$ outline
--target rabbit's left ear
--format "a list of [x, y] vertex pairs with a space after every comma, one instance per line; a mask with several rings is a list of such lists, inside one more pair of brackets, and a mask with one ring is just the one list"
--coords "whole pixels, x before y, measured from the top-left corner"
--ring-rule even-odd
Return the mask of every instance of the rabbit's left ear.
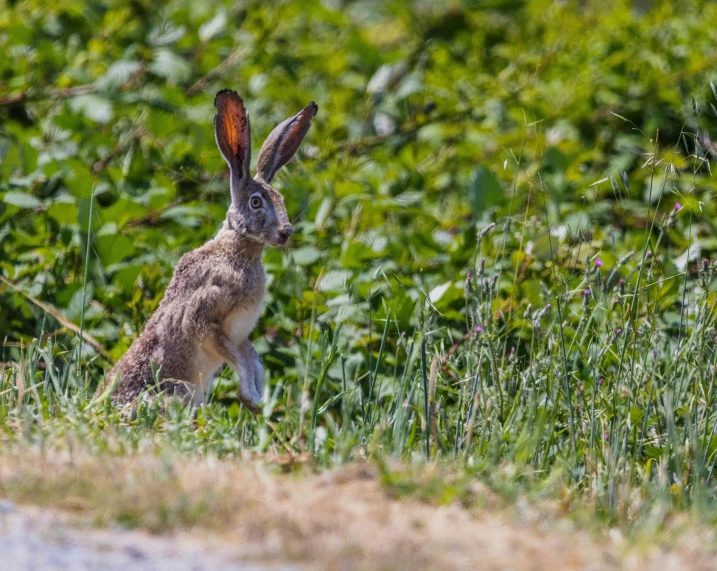
[[226, 89], [219, 92], [216, 97], [214, 103], [217, 110], [214, 121], [215, 135], [216, 141], [222, 155], [229, 166], [231, 178], [230, 182], [233, 201], [237, 202], [239, 190], [250, 178], [249, 172], [251, 157], [250, 130], [249, 117], [242, 100], [237, 93], [231, 90]]
[[318, 106], [312, 101], [308, 106], [294, 116], [280, 123], [270, 134], [262, 146], [259, 155], [257, 166], [257, 177], [269, 184], [277, 171], [289, 161], [297, 151], [311, 124], [311, 119], [317, 114]]

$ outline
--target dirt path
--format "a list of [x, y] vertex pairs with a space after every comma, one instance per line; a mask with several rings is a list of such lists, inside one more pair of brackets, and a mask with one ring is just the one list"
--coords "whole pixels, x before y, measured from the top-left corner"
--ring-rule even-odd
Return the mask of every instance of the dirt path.
[[0, 508], [0, 568], [13, 571], [58, 571], [62, 570], [83, 571], [125, 571], [137, 569], [159, 571], [198, 571], [220, 569], [230, 571], [263, 571], [279, 569], [292, 570], [300, 567], [292, 565], [273, 566], [255, 564], [239, 561], [236, 553], [220, 542], [199, 541], [181, 534], [177, 536], [154, 536], [138, 531], [108, 530], [82, 530], [72, 526], [62, 514], [38, 508], [19, 508], [7, 509], [8, 503], [4, 503], [5, 509]]
[[[21, 570], [38, 569], [199, 569], [453, 569], [510, 570], [617, 569], [717, 569], [717, 559], [707, 537], [688, 534], [668, 550], [655, 545], [630, 547], [616, 532], [597, 536], [571, 528], [568, 521], [551, 520], [520, 503], [508, 514], [491, 509], [471, 512], [455, 504], [438, 506], [411, 499], [391, 499], [373, 469], [357, 466], [318, 475], [283, 476], [254, 463], [196, 462], [173, 465], [171, 479], [158, 478], [165, 466], [152, 457], [65, 463], [56, 459], [30, 462], [5, 457], [0, 469], [0, 485], [17, 503], [28, 501], [54, 506], [50, 509], [0, 504], [0, 568]], [[129, 505], [136, 506], [148, 526], [176, 510], [177, 502], [186, 510], [198, 506], [191, 525], [181, 523], [171, 526], [175, 532], [155, 534], [114, 528], [96, 529], [97, 521], [117, 521]]]

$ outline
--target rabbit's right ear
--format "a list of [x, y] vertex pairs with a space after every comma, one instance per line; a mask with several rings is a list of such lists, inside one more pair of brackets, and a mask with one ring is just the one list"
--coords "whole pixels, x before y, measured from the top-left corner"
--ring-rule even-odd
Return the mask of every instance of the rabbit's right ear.
[[226, 88], [217, 94], [214, 103], [217, 110], [214, 120], [215, 136], [217, 144], [223, 157], [229, 165], [231, 177], [232, 200], [238, 201], [237, 191], [250, 177], [250, 169], [251, 153], [249, 117], [242, 100], [237, 93]]
[[298, 149], [311, 124], [311, 119], [317, 114], [318, 106], [312, 101], [308, 106], [294, 116], [287, 119], [278, 125], [270, 134], [264, 143], [259, 154], [257, 166], [257, 176], [269, 184], [277, 171], [291, 159]]

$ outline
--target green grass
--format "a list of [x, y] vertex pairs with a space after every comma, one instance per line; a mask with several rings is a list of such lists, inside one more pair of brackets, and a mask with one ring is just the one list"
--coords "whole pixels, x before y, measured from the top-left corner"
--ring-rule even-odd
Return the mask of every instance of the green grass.
[[[491, 482], [495, 473], [512, 473], [493, 482], [496, 488], [531, 493], [556, 486], [610, 520], [628, 522], [653, 512], [656, 501], [670, 509], [694, 508], [711, 519], [717, 446], [715, 431], [714, 343], [715, 329], [711, 287], [715, 268], [698, 260], [695, 274], [678, 277], [680, 297], [690, 304], [668, 322], [666, 311], [660, 312], [660, 292], [670, 281], [653, 277], [662, 252], [647, 250], [612, 268], [576, 248], [574, 266], [555, 274], [559, 286], [543, 291], [547, 304], [535, 310], [524, 303], [512, 307], [495, 295], [501, 274], [483, 256], [483, 242], [502, 240], [495, 230], [485, 233], [475, 250], [478, 261], [464, 287], [465, 327], [458, 337], [436, 323], [439, 315], [427, 300], [420, 305], [424, 324], [411, 335], [402, 335], [389, 309], [384, 320], [375, 320], [374, 354], [368, 369], [345, 370], [351, 355], [342, 343], [339, 328], [326, 324], [318, 335], [309, 329], [304, 345], [310, 369], [302, 395], [278, 384], [269, 388], [264, 414], [255, 419], [232, 400], [231, 384], [219, 385], [210, 404], [196, 411], [173, 403], [162, 415], [159, 403], [144, 400], [135, 414], [115, 409], [106, 401], [91, 399], [95, 381], [72, 360], [77, 351], [60, 347], [53, 339], [24, 346], [21, 359], [5, 368], [0, 379], [0, 422], [6, 451], [29, 446], [50, 449], [77, 446], [97, 453], [124, 454], [167, 449], [190, 455], [232, 456], [246, 452], [300, 455], [306, 448], [319, 466], [340, 465], [361, 454], [377, 457], [394, 456], [416, 462], [436, 459], [461, 466], [469, 476]], [[674, 211], [655, 222], [659, 229], [657, 241], [685, 213]], [[509, 332], [499, 317], [502, 312], [521, 313], [519, 329]], [[327, 372], [338, 364], [341, 382], [333, 381]]]
[[[195, 7], [181, 0], [140, 14], [113, 4], [63, 2], [43, 12], [31, 0], [0, 11], [0, 48], [16, 52], [27, 67], [0, 62], [0, 331], [4, 338], [0, 376], [0, 446], [3, 451], [80, 449], [101, 455], [175, 452], [188, 457], [250, 454], [310, 458], [319, 469], [369, 457], [380, 463], [396, 458], [409, 466], [435, 462], [450, 475], [445, 481], [385, 476], [391, 490], [443, 499], [464, 497], [464, 482], [480, 481], [504, 497], [559, 498], [569, 510], [634, 528], [658, 527], [683, 510], [714, 522], [717, 440], [715, 291], [717, 210], [711, 140], [717, 121], [711, 41], [717, 10], [710, 2], [659, 3], [642, 13], [621, 2], [576, 4], [533, 1], [486, 6], [357, 2], [344, 11], [319, 2]], [[270, 376], [264, 414], [254, 418], [236, 402], [234, 374], [224, 371], [208, 405], [198, 410], [144, 400], [133, 414], [91, 396], [109, 365], [123, 354], [158, 303], [180, 255], [214, 235], [228, 203], [227, 181], [211, 133], [212, 95], [226, 85], [243, 93], [252, 117], [255, 148], [273, 125], [313, 98], [321, 107], [303, 150], [278, 181], [297, 229], [289, 248], [267, 250], [264, 262], [271, 277], [265, 314], [256, 330], [256, 345]], [[74, 59], [57, 59], [75, 41]], [[214, 33], [200, 30], [216, 16]]]

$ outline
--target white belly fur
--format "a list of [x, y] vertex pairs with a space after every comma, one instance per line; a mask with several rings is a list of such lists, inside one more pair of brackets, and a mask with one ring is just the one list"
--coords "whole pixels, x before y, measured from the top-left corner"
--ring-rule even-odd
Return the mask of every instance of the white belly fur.
[[263, 308], [263, 299], [260, 299], [255, 305], [247, 307], [245, 306], [236, 307], [224, 321], [224, 330], [232, 341], [234, 345], [238, 347], [246, 341], [254, 328]]
[[[263, 298], [251, 307], [241, 306], [234, 309], [224, 321], [223, 329], [236, 348], [246, 342], [260, 315], [263, 307]], [[195, 403], [201, 404], [210, 390], [214, 375], [224, 362], [221, 358], [217, 357], [211, 352], [199, 346], [198, 351], [197, 371], [199, 375], [198, 384], [199, 391], [195, 391]]]

